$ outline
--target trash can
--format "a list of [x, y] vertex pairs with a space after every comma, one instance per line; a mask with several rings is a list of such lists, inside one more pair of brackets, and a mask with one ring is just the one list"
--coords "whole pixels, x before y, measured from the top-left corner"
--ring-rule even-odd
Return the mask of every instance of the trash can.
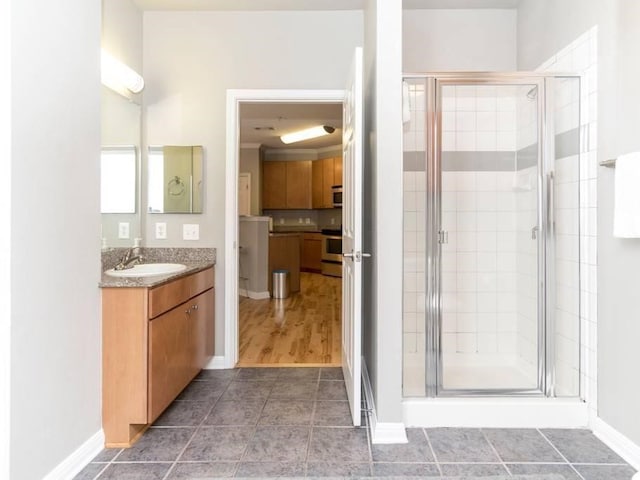
[[272, 277], [272, 297], [277, 299], [281, 299], [288, 298], [289, 294], [289, 270], [279, 269], [277, 270], [273, 270]]

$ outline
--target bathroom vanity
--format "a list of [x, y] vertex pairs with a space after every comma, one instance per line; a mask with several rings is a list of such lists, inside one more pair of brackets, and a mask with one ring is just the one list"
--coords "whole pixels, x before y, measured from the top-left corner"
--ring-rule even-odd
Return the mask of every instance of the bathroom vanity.
[[181, 273], [157, 277], [126, 279], [109, 279], [103, 276], [102, 291], [103, 383], [103, 427], [106, 447], [129, 447], [141, 436], [210, 360], [214, 353], [214, 266], [210, 264], [192, 265]]

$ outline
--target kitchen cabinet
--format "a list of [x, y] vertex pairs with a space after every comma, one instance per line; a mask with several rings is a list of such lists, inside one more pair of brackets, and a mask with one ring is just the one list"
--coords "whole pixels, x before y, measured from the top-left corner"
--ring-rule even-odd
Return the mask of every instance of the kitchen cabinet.
[[281, 161], [269, 161], [263, 163], [263, 169], [262, 176], [263, 180], [262, 191], [262, 209], [281, 209], [286, 208], [286, 166], [287, 162]]
[[263, 167], [262, 209], [312, 209], [312, 161], [264, 161]]
[[321, 272], [322, 242], [322, 235], [319, 233], [304, 233], [302, 236], [301, 269], [303, 271], [317, 272], [317, 273]]
[[130, 447], [171, 403], [207, 363], [213, 355], [214, 337], [214, 269], [210, 267], [155, 287], [108, 287], [102, 289], [103, 383], [103, 427], [106, 447]]
[[301, 234], [293, 233], [273, 233], [269, 235], [269, 249], [268, 270], [269, 274], [268, 283], [269, 291], [272, 292], [272, 274], [273, 270], [282, 269], [289, 271], [289, 288], [290, 292], [296, 292], [300, 291], [300, 258], [301, 248], [300, 244], [301, 238]]
[[333, 195], [332, 186], [342, 184], [342, 157], [323, 159], [314, 161], [312, 171], [312, 204], [313, 208], [333, 208]]
[[340, 185], [340, 187], [343, 183], [343, 160], [342, 156], [339, 156], [334, 158], [334, 176], [333, 185]]
[[286, 208], [291, 209], [312, 209], [311, 187], [312, 185], [311, 178], [312, 166], [311, 161], [292, 161], [286, 162]]

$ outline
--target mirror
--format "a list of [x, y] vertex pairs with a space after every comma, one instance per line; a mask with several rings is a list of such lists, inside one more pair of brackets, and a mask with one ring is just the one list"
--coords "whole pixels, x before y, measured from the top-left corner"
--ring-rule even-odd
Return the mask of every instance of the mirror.
[[150, 146], [148, 154], [148, 213], [202, 213], [203, 148], [199, 146]]
[[139, 186], [141, 127], [141, 106], [107, 88], [102, 86], [101, 103], [101, 121], [102, 125], [101, 136], [101, 193], [102, 247], [120, 247], [133, 245], [135, 238], [141, 237], [141, 230]]

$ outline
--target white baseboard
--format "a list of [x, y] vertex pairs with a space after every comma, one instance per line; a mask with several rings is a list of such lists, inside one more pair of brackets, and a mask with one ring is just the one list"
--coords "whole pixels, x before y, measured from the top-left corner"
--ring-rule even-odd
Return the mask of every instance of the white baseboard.
[[409, 427], [467, 427], [474, 428], [487, 427], [510, 428], [585, 428], [589, 425], [587, 404], [575, 399], [523, 398], [418, 398], [403, 400], [403, 423]]
[[378, 422], [377, 415], [372, 388], [369, 377], [365, 361], [363, 356], [361, 363], [362, 367], [362, 378], [366, 407], [369, 411], [369, 426], [371, 437], [372, 444], [393, 444], [408, 443], [404, 423]]
[[105, 438], [103, 430], [101, 429], [93, 435], [49, 473], [45, 476], [43, 480], [71, 480], [98, 454], [103, 450]]
[[206, 370], [220, 369], [224, 369], [227, 368], [226, 365], [225, 356], [214, 356], [204, 368]]
[[249, 290], [239, 288], [238, 293], [240, 296], [247, 297], [251, 299], [259, 300], [264, 299], [269, 299], [271, 294], [267, 291], [261, 292], [247, 291]]
[[[607, 423], [601, 418], [597, 416], [591, 419], [590, 427], [595, 435], [637, 470], [640, 470], [640, 446], [636, 444], [623, 434]], [[633, 480], [640, 480], [640, 472], [633, 477]]]

